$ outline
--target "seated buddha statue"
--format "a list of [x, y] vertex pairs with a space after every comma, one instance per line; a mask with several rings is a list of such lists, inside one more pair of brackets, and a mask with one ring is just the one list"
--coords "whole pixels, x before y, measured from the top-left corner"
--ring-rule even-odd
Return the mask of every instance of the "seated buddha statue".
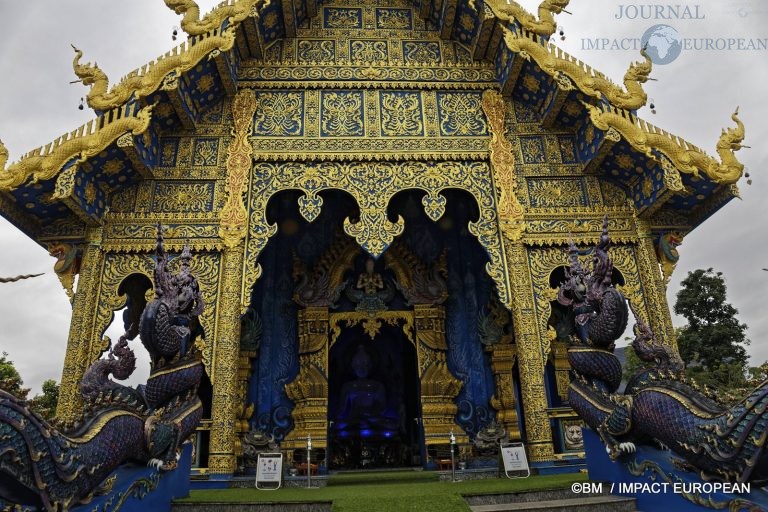
[[368, 377], [371, 370], [371, 359], [363, 345], [359, 345], [351, 363], [356, 379], [348, 382], [342, 386], [340, 400], [340, 411], [337, 418], [337, 425], [340, 430], [355, 431], [359, 430], [362, 436], [364, 430], [368, 430], [368, 436], [379, 435], [385, 435], [386, 431], [396, 431], [398, 426], [397, 413], [387, 415], [386, 409], [387, 403], [385, 384]]

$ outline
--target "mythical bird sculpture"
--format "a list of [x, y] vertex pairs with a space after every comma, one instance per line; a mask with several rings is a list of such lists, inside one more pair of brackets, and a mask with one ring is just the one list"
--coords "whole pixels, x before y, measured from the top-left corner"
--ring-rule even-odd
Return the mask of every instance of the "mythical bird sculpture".
[[161, 470], [175, 469], [177, 462], [177, 454], [183, 442], [194, 432], [202, 415], [202, 404], [196, 393], [204, 369], [199, 357], [192, 348], [203, 306], [196, 278], [190, 272], [190, 252], [187, 246], [180, 256], [180, 271], [174, 275], [170, 273], [162, 236], [158, 233], [157, 264], [154, 272], [156, 296], [145, 308], [140, 321], [141, 338], [152, 359], [151, 373], [146, 385], [133, 389], [110, 380], [109, 375], [123, 381], [135, 369], [135, 357], [128, 345], [128, 332], [111, 348], [107, 358], [94, 362], [86, 372], [80, 385], [86, 411], [79, 424], [57, 429], [29, 410], [26, 403], [0, 389], [0, 501], [51, 510], [66, 510], [75, 504], [87, 501], [112, 471], [127, 461], [145, 462]]
[[573, 312], [572, 343], [568, 351], [568, 359], [576, 375], [569, 388], [569, 404], [604, 442], [611, 458], [616, 459], [634, 450], [637, 443], [653, 443], [670, 449], [682, 458], [681, 465], [710, 480], [764, 483], [768, 480], [768, 455], [765, 451], [765, 441], [768, 436], [768, 380], [736, 406], [728, 407], [684, 377], [684, 365], [675, 349], [658, 341], [642, 321], [637, 322], [633, 348], [638, 357], [650, 366], [630, 377], [624, 394], [616, 392], [622, 379], [621, 365], [613, 352], [614, 344], [626, 327], [629, 310], [625, 297], [612, 285], [612, 263], [608, 253], [610, 243], [606, 219], [600, 241], [593, 251], [592, 269], [581, 267], [576, 247], [571, 243], [565, 281], [559, 287], [558, 302]]

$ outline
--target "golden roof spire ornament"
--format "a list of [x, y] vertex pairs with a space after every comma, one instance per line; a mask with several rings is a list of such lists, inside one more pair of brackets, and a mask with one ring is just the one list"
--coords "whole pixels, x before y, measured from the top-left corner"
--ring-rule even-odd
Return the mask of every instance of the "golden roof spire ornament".
[[94, 105], [95, 98], [107, 96], [109, 81], [107, 75], [100, 69], [96, 63], [89, 63], [81, 64], [80, 61], [84, 53], [73, 44], [70, 44], [75, 52], [75, 56], [73, 60], [73, 70], [78, 79], [69, 83], [81, 83], [86, 86], [90, 86], [91, 88], [86, 97], [86, 101], [91, 108], [99, 108]]
[[650, 158], [658, 159], [654, 154], [654, 149], [668, 157], [676, 170], [697, 177], [703, 171], [706, 176], [714, 182], [723, 185], [734, 185], [743, 174], [744, 166], [735, 156], [735, 152], [742, 148], [750, 148], [742, 143], [745, 136], [745, 127], [738, 115], [738, 107], [731, 118], [736, 124], [735, 128], [723, 129], [716, 147], [720, 162], [697, 148], [689, 145], [685, 146], [674, 140], [671, 135], [632, 116], [628, 118], [613, 109], [600, 107], [582, 101], [582, 103], [589, 112], [591, 120], [595, 127], [603, 131], [615, 128], [630, 145]]
[[745, 126], [738, 116], [739, 112], [738, 105], [730, 118], [736, 123], [736, 128], [723, 128], [720, 137], [716, 146], [716, 151], [720, 157], [721, 161], [721, 165], [716, 165], [715, 162], [710, 163], [708, 175], [715, 181], [719, 183], [734, 183], [741, 178], [744, 170], [744, 166], [735, 156], [735, 152], [743, 148], [749, 148], [751, 147], [741, 144], [745, 137]]
[[[258, 15], [257, 11], [269, 6], [270, 0], [231, 0], [220, 5], [207, 14], [201, 20], [199, 5], [193, 0], [164, 0], [165, 4], [177, 14], [182, 15], [181, 28], [190, 36], [201, 35], [221, 27], [224, 21], [228, 20], [230, 25], [233, 24], [237, 25], [251, 15]], [[264, 5], [257, 6], [260, 3]]]
[[571, 0], [543, 0], [538, 9], [538, 19], [526, 10], [516, 2], [512, 0], [506, 2], [502, 0], [493, 0], [486, 3], [500, 20], [511, 22], [517, 21], [525, 29], [542, 36], [551, 36], [557, 29], [557, 24], [554, 19], [554, 15], [564, 12], [571, 14], [565, 10]]
[[637, 110], [647, 103], [647, 95], [641, 85], [649, 80], [652, 69], [652, 61], [643, 47], [640, 52], [645, 61], [633, 62], [624, 76], [624, 88], [620, 87], [600, 73], [588, 69], [580, 62], [564, 54], [555, 46], [539, 40], [538, 37], [515, 33], [507, 27], [502, 27], [505, 42], [510, 50], [519, 54], [527, 60], [533, 59], [543, 71], [551, 76], [559, 79], [564, 76], [573, 81], [578, 89], [588, 95], [601, 100], [604, 96], [614, 107], [627, 110]]

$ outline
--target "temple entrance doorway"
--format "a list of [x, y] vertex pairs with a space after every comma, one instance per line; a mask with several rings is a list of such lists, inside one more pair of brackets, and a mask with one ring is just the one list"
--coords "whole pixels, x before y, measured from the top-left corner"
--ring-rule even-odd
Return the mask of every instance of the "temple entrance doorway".
[[343, 329], [330, 351], [329, 362], [328, 430], [329, 468], [335, 470], [347, 470], [420, 466], [423, 438], [420, 419], [420, 390], [416, 350], [412, 342], [399, 326], [383, 325], [373, 340], [358, 326]]

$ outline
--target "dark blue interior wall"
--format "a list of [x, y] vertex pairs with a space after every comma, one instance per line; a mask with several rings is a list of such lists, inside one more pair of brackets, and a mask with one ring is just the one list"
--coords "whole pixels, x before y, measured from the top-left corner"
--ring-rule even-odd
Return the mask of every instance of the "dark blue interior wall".
[[468, 434], [473, 435], [495, 417], [489, 403], [494, 391], [494, 381], [488, 356], [484, 351], [478, 333], [478, 320], [480, 311], [485, 309], [494, 291], [492, 281], [484, 269], [489, 258], [476, 238], [468, 231], [468, 224], [479, 217], [477, 205], [471, 194], [457, 190], [448, 190], [443, 193], [447, 200], [446, 214], [438, 221], [434, 222], [426, 216], [421, 205], [422, 191], [409, 191], [399, 194], [392, 200], [389, 210], [392, 220], [400, 213], [405, 221], [404, 241], [426, 264], [436, 261], [445, 249], [447, 256], [449, 297], [445, 304], [446, 312], [446, 336], [448, 348], [448, 365], [451, 372], [465, 384], [457, 398], [458, 413], [457, 421]]
[[286, 396], [284, 386], [295, 378], [298, 372], [298, 346], [297, 317], [298, 307], [292, 299], [294, 289], [293, 268], [294, 257], [301, 259], [309, 269], [329, 247], [335, 236], [342, 228], [343, 219], [348, 216], [356, 217], [357, 208], [352, 198], [343, 193], [335, 192], [324, 194], [325, 203], [321, 215], [310, 225], [298, 212], [297, 200], [301, 193], [294, 191], [287, 191], [276, 195], [268, 204], [267, 215], [268, 221], [278, 224], [278, 234], [270, 240], [258, 261], [262, 267], [262, 275], [254, 287], [251, 306], [260, 316], [262, 334], [257, 358], [253, 361], [252, 374], [249, 384], [248, 401], [256, 406], [250, 425], [280, 440], [293, 428], [290, 415], [294, 405]]
[[[258, 314], [261, 324], [261, 338], [249, 385], [248, 400], [256, 406], [250, 425], [281, 440], [292, 427], [290, 416], [293, 405], [285, 394], [284, 386], [298, 374], [297, 306], [292, 300], [294, 286], [293, 259], [299, 258], [310, 270], [342, 230], [344, 218], [356, 221], [359, 211], [352, 197], [335, 191], [323, 193], [324, 205], [321, 215], [311, 224], [302, 219], [297, 207], [299, 192], [287, 191], [277, 195], [269, 202], [267, 214], [269, 221], [278, 223], [278, 234], [270, 240], [258, 261], [262, 267], [262, 276], [254, 287], [251, 306]], [[493, 419], [494, 414], [489, 402], [494, 392], [494, 382], [489, 360], [478, 335], [478, 317], [496, 291], [484, 268], [489, 257], [468, 229], [468, 223], [478, 218], [477, 204], [472, 196], [462, 191], [444, 191], [447, 201], [446, 214], [436, 223], [427, 217], [421, 205], [422, 191], [407, 191], [397, 195], [390, 201], [389, 212], [392, 221], [402, 214], [405, 221], [405, 230], [401, 237], [408, 247], [426, 264], [434, 263], [445, 250], [447, 256], [449, 297], [445, 303], [449, 370], [465, 384], [457, 398], [457, 421], [471, 436]], [[352, 278], [362, 271], [367, 256], [361, 252], [347, 278]], [[407, 309], [399, 293], [390, 305], [390, 309]], [[342, 295], [337, 310], [355, 309]], [[390, 278], [381, 257], [375, 270]]]

